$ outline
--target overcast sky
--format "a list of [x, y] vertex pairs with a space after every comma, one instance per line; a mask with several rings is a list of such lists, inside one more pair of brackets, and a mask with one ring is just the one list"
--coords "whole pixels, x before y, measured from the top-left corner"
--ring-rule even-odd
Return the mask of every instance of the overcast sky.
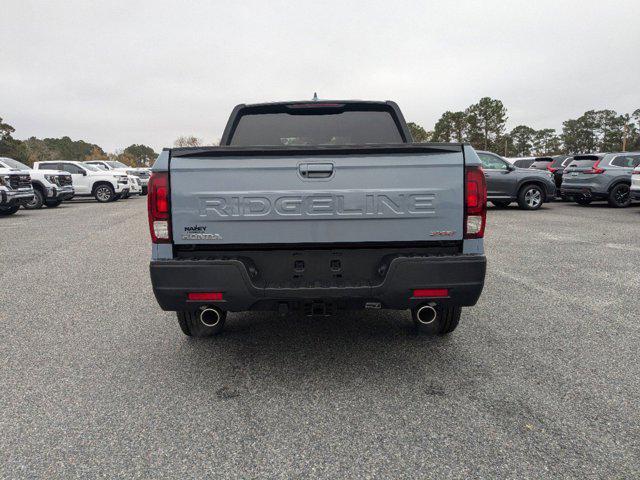
[[316, 90], [321, 98], [391, 100], [398, 102], [406, 117], [430, 130], [443, 111], [463, 109], [485, 95], [503, 100], [509, 112], [508, 128], [519, 124], [560, 129], [563, 119], [574, 118], [589, 109], [609, 108], [628, 113], [640, 107], [640, 1], [507, 1], [288, 1], [125, 1], [119, 2], [2, 0], [0, 11], [0, 116], [16, 128], [15, 138], [68, 136], [96, 143], [109, 151], [140, 142], [157, 149], [171, 145], [178, 135], [194, 134], [211, 142], [219, 138], [231, 109], [238, 103], [310, 99]]

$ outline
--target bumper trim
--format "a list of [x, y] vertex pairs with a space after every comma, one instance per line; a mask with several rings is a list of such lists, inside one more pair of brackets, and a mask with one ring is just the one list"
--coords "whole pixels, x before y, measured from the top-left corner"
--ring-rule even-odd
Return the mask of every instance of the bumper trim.
[[442, 305], [472, 306], [476, 303], [483, 289], [486, 267], [486, 257], [482, 255], [450, 255], [452, 256], [399, 257], [394, 259], [381, 283], [375, 283], [375, 279], [364, 284], [350, 285], [339, 284], [322, 286], [286, 284], [286, 279], [278, 286], [258, 286], [253, 283], [244, 263], [238, 259], [218, 260], [157, 260], [150, 263], [151, 282], [156, 299], [163, 310], [174, 311], [193, 309], [210, 302], [195, 302], [187, 300], [187, 293], [201, 291], [223, 291], [224, 300], [216, 303], [221, 309], [231, 311], [272, 310], [279, 302], [296, 303], [307, 301], [323, 301], [347, 304], [354, 308], [364, 308], [365, 303], [378, 300], [384, 308], [397, 309], [409, 309], [429, 299], [410, 298], [414, 289], [431, 288], [448, 288], [450, 297], [436, 300]]
[[27, 203], [33, 199], [34, 195], [33, 189], [23, 190], [3, 190], [3, 204], [12, 205], [16, 203]]

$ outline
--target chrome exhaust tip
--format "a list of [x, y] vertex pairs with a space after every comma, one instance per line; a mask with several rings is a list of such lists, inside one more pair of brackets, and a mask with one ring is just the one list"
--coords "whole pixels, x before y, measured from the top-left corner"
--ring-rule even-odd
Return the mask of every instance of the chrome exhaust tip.
[[436, 309], [432, 306], [428, 305], [424, 305], [418, 309], [416, 313], [416, 317], [419, 323], [423, 325], [428, 325], [434, 322], [437, 318], [437, 313]]
[[221, 313], [219, 309], [215, 307], [206, 307], [201, 310], [199, 318], [202, 324], [207, 327], [214, 327], [220, 323], [221, 319]]

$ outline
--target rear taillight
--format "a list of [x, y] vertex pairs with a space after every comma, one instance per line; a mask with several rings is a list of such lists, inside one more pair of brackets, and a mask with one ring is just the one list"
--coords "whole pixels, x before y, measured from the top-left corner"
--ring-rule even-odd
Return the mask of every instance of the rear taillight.
[[604, 173], [605, 170], [599, 167], [600, 160], [599, 160], [597, 161], [596, 161], [592, 168], [584, 171], [581, 173], [588, 174], [600, 174]]
[[171, 243], [170, 207], [169, 202], [169, 195], [168, 172], [155, 172], [151, 174], [148, 185], [148, 212], [150, 232], [153, 243]]
[[558, 169], [559, 168], [555, 168], [551, 166], [551, 165], [550, 163], [547, 167], [547, 170], [552, 173], [555, 173]]
[[640, 175], [640, 170], [635, 170], [631, 173], [634, 175]]
[[464, 238], [468, 239], [477, 238], [483, 238], [485, 229], [486, 219], [486, 201], [487, 196], [485, 176], [481, 166], [469, 166], [465, 168], [465, 205], [464, 228]]

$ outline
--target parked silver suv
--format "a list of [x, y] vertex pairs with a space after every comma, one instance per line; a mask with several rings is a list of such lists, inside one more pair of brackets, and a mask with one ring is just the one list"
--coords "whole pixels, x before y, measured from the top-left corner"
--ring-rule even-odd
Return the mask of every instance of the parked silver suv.
[[573, 159], [564, 172], [561, 188], [562, 197], [573, 197], [577, 203], [584, 205], [588, 204], [595, 200], [606, 200], [613, 207], [628, 207], [632, 201], [630, 189], [633, 169], [640, 164], [640, 152], [623, 152], [621, 153], [593, 154], [589, 155], [575, 155]]

